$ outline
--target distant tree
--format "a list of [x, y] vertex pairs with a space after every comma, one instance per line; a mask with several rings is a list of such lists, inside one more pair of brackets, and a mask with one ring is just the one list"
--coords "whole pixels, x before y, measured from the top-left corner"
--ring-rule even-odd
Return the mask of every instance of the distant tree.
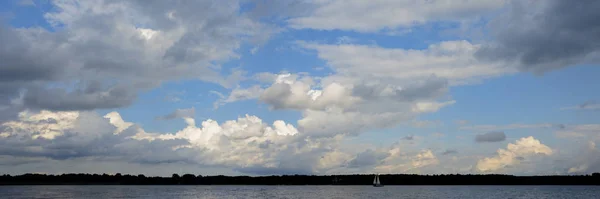
[[142, 174], [140, 174], [139, 173], [138, 178], [144, 178], [146, 177]]
[[172, 177], [174, 179], [178, 179], [181, 177], [177, 174], [173, 174]]
[[116, 173], [115, 176], [118, 177], [122, 177], [122, 174], [120, 173]]

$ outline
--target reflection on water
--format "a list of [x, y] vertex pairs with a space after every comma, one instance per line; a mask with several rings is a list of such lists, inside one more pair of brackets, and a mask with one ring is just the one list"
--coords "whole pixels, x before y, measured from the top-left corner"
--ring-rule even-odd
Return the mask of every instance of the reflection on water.
[[243, 198], [267, 198], [271, 199], [284, 198], [342, 198], [346, 199], [359, 198], [447, 198], [451, 199], [512, 198], [532, 199], [543, 198], [571, 199], [582, 198], [595, 198], [600, 195], [600, 186], [594, 186], [389, 186], [376, 188], [371, 186], [0, 186], [0, 198], [7, 198], [162, 198], [197, 198], [214, 199]]

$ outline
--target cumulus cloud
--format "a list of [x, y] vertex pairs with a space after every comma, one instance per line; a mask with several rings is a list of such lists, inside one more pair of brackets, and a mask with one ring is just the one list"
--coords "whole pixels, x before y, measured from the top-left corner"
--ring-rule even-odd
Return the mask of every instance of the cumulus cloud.
[[299, 129], [313, 136], [334, 136], [338, 134], [357, 134], [371, 129], [391, 127], [402, 122], [412, 119], [419, 114], [434, 112], [446, 106], [454, 104], [455, 101], [438, 102], [434, 100], [446, 93], [444, 80], [439, 81], [435, 78], [428, 78], [424, 81], [419, 81], [408, 83], [403, 87], [396, 84], [379, 82], [368, 83], [358, 78], [339, 76], [329, 76], [317, 79], [296, 74], [280, 74], [274, 78], [274, 83], [266, 88], [259, 98], [261, 102], [268, 104], [272, 109], [290, 109], [302, 111], [302, 117], [298, 122]]
[[164, 149], [184, 143], [180, 140], [157, 143], [139, 141], [128, 138], [135, 134], [134, 130], [129, 128], [133, 125], [123, 121], [118, 113], [109, 113], [104, 118], [92, 112], [60, 112], [42, 111], [40, 112], [21, 112], [18, 120], [1, 123], [2, 127], [0, 143], [0, 155], [18, 157], [47, 158], [57, 160], [62, 160], [87, 157], [100, 160], [105, 159], [117, 159], [132, 162], [159, 162], [184, 161], [180, 157], [170, 153]]
[[553, 150], [547, 146], [543, 144], [538, 140], [531, 136], [525, 137], [518, 140], [514, 143], [509, 143], [506, 149], [497, 149], [497, 155], [493, 157], [489, 157], [478, 160], [476, 167], [478, 171], [485, 172], [492, 172], [500, 170], [509, 167], [518, 165], [522, 160], [524, 158], [528, 157], [542, 155], [547, 156], [553, 154]]
[[206, 1], [196, 1], [174, 4], [161, 2], [131, 1], [124, 2], [116, 1], [50, 1], [53, 7], [52, 11], [44, 14], [45, 20], [53, 27], [52, 31], [38, 27], [22, 28], [12, 28], [3, 23], [0, 27], [0, 57], [3, 61], [0, 66], [0, 106], [14, 106], [8, 102], [23, 93], [22, 105], [21, 109], [80, 110], [89, 110], [101, 108], [115, 108], [129, 105], [135, 101], [139, 92], [158, 86], [164, 81], [184, 79], [198, 79], [219, 84], [226, 87], [232, 87], [239, 81], [244, 79], [242, 71], [232, 71], [229, 75], [221, 76], [214, 66], [239, 57], [236, 51], [243, 43], [263, 43], [275, 29], [253, 19], [246, 15], [239, 15], [241, 11], [240, 2], [232, 0], [226, 2], [213, 3]]
[[202, 165], [227, 167], [240, 172], [256, 174], [295, 173], [312, 173], [319, 172], [318, 164], [321, 156], [330, 151], [326, 146], [332, 144], [331, 139], [305, 139], [293, 125], [277, 120], [271, 125], [266, 124], [259, 117], [247, 115], [236, 120], [227, 121], [221, 124], [209, 119], [202, 122], [198, 127], [193, 119], [187, 118], [188, 126], [178, 132], [165, 134], [151, 133], [140, 130], [133, 138], [137, 140], [146, 140], [157, 142], [172, 140], [184, 140], [190, 143], [176, 147], [192, 152], [184, 154], [191, 161]]
[[587, 173], [596, 172], [600, 167], [600, 155], [598, 155], [598, 150], [596, 146], [596, 141], [589, 140], [586, 145], [581, 147], [579, 150], [575, 151], [578, 155], [575, 157], [569, 157], [574, 160], [568, 163], [570, 163], [568, 167], [567, 173], [576, 174], [583, 174]]
[[164, 163], [178, 163], [211, 166], [220, 166], [247, 173], [277, 173], [285, 170], [306, 173], [315, 173], [327, 168], [320, 167], [320, 157], [334, 151], [330, 147], [335, 146], [336, 139], [310, 139], [299, 136], [299, 131], [292, 125], [278, 120], [269, 125], [256, 116], [247, 116], [220, 124], [213, 120], [201, 121], [201, 126], [197, 126], [193, 118], [185, 118], [189, 125], [178, 132], [170, 133], [157, 133], [147, 132], [139, 126], [123, 120], [118, 112], [112, 112], [102, 117], [93, 112], [79, 111], [62, 112], [42, 111], [40, 112], [21, 112], [19, 119], [2, 123], [0, 134], [0, 156], [43, 158], [58, 160], [67, 160], [81, 158], [127, 162], [152, 165]]
[[352, 89], [335, 82], [330, 84], [324, 85], [322, 89], [314, 89], [315, 83], [312, 78], [303, 76], [299, 78], [298, 75], [295, 75], [289, 74], [284, 74], [278, 75], [273, 84], [265, 90], [260, 97], [260, 100], [268, 104], [275, 109], [309, 109], [322, 110], [331, 107], [339, 107], [344, 108], [356, 103], [359, 99], [351, 95]]
[[499, 142], [504, 141], [506, 140], [506, 136], [504, 132], [491, 132], [487, 133], [481, 134], [476, 135], [475, 140], [477, 142]]
[[491, 36], [495, 39], [491, 43], [480, 49], [476, 56], [484, 60], [498, 61], [517, 65], [520, 70], [539, 73], [578, 64], [593, 63], [598, 63], [600, 40], [598, 36], [600, 25], [596, 20], [600, 15], [597, 11], [600, 6], [600, 2], [592, 0], [586, 0], [574, 2], [559, 0], [550, 0], [546, 1], [511, 1], [508, 11], [493, 19], [489, 24]]
[[[439, 0], [422, 2], [418, 1], [402, 0], [377, 0], [368, 2], [357, 0], [333, 0], [331, 1], [313, 1], [309, 8], [312, 8], [309, 13], [295, 17], [288, 20], [289, 25], [293, 28], [307, 28], [323, 30], [350, 30], [362, 32], [376, 32], [383, 29], [394, 30], [400, 28], [409, 28], [416, 25], [421, 25], [427, 22], [436, 21], [445, 21], [458, 22], [470, 20], [495, 9], [501, 8], [505, 1], [503, 0], [471, 0], [463, 1], [459, 4], [453, 3], [447, 0]], [[361, 13], [369, 13], [368, 15], [360, 14]]]

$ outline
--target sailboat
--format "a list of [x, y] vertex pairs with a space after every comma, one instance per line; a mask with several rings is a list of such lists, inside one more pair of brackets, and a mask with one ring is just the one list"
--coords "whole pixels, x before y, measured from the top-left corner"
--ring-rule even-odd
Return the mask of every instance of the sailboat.
[[377, 174], [376, 173], [375, 178], [373, 182], [373, 186], [376, 187], [383, 187], [383, 184], [380, 183], [379, 174]]

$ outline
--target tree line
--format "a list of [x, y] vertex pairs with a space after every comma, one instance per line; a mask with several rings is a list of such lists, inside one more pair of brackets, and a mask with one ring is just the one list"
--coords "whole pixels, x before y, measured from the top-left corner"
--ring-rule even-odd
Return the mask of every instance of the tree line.
[[[170, 177], [149, 177], [142, 175], [123, 175], [118, 173], [114, 175], [102, 174], [67, 174], [57, 175], [35, 174], [26, 174], [14, 176], [8, 175], [0, 175], [0, 185], [371, 185], [375, 175], [360, 174], [348, 175], [302, 175], [260, 176], [207, 176], [188, 174], [182, 175], [174, 174]], [[502, 175], [497, 174], [481, 175], [470, 174], [464, 175], [457, 174], [433, 175], [393, 174], [380, 175], [380, 181], [386, 185], [600, 185], [600, 173], [593, 173], [592, 175], [562, 176], [557, 175], [551, 176], [524, 176]]]

